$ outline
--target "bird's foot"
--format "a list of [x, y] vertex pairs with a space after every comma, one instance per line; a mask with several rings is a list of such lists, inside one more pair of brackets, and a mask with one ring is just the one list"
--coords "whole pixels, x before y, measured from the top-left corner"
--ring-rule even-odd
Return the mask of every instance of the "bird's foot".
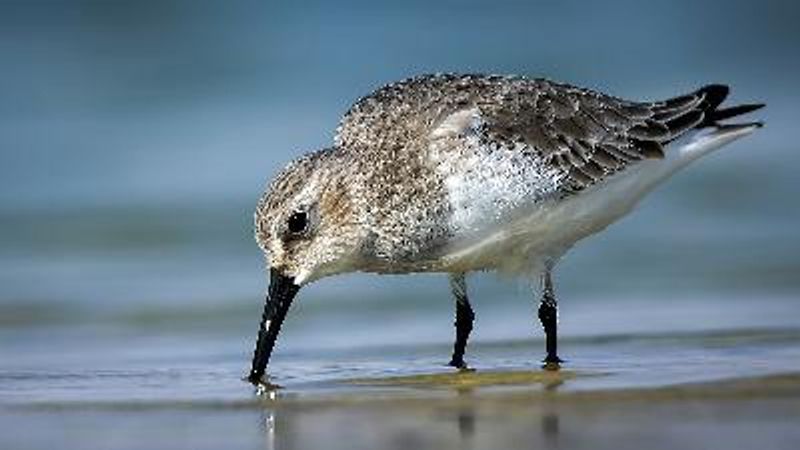
[[459, 370], [459, 372], [471, 372], [475, 371], [475, 369], [468, 367], [466, 363], [463, 359], [459, 359], [453, 358], [447, 365], [451, 367], [453, 367]]
[[543, 360], [542, 369], [550, 371], [557, 371], [561, 369], [561, 365], [564, 361], [556, 355], [549, 355]]
[[260, 396], [269, 393], [274, 392], [282, 388], [282, 386], [270, 382], [268, 376], [257, 376], [253, 374], [250, 375], [242, 380], [251, 383], [256, 390], [256, 395]]

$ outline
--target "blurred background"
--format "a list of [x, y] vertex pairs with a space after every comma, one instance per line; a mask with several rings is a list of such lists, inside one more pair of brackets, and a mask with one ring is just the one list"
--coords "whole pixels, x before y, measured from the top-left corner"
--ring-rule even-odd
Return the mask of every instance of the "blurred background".
[[[245, 374], [267, 286], [262, 257], [252, 238], [253, 207], [269, 179], [292, 158], [330, 144], [338, 119], [354, 100], [387, 82], [429, 72], [480, 72], [542, 76], [634, 99], [662, 99], [717, 81], [733, 86], [731, 102], [766, 102], [768, 108], [755, 114], [767, 127], [688, 168], [647, 199], [636, 213], [573, 250], [557, 272], [564, 336], [626, 332], [798, 325], [800, 282], [800, 226], [797, 126], [800, 3], [789, 1], [666, 2], [402, 1], [221, 2], [207, 1], [1, 1], [0, 6], [0, 369], [17, 382], [4, 395], [36, 395], [35, 374], [49, 367], [100, 374], [123, 367], [180, 378], [182, 368], [226, 367], [226, 375]], [[435, 343], [443, 363], [449, 353], [452, 307], [444, 276], [380, 276], [354, 275], [323, 280], [301, 293], [287, 323], [279, 351], [284, 358], [331, 349], [371, 348], [407, 343]], [[529, 285], [489, 274], [474, 276], [470, 286], [478, 316], [476, 343], [515, 338], [541, 338]], [[538, 342], [524, 352], [533, 361], [541, 353]]]

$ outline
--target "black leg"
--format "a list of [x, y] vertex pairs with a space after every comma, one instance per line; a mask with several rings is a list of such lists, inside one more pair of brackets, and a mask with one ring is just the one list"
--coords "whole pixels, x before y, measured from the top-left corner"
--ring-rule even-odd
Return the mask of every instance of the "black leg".
[[542, 275], [542, 295], [538, 311], [538, 316], [545, 332], [546, 346], [546, 355], [543, 367], [550, 370], [558, 370], [562, 361], [557, 354], [557, 323], [558, 319], [557, 308], [557, 301], [554, 293], [551, 276], [551, 269], [549, 266]]
[[453, 274], [449, 276], [451, 289], [456, 301], [456, 317], [455, 321], [456, 333], [456, 338], [452, 357], [448, 365], [458, 368], [463, 369], [467, 368], [466, 364], [463, 359], [468, 339], [473, 327], [473, 321], [475, 316], [468, 299], [466, 292], [466, 284], [464, 274]]

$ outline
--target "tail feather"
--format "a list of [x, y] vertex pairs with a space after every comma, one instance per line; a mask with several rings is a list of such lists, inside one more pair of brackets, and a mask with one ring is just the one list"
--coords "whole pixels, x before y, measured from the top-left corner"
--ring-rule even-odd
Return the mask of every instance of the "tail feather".
[[698, 123], [695, 128], [717, 127], [722, 125], [720, 121], [746, 114], [755, 111], [764, 107], [764, 104], [745, 104], [724, 108], [719, 108], [726, 99], [730, 91], [729, 86], [718, 84], [712, 84], [699, 89], [695, 95], [703, 95], [703, 100], [700, 104], [698, 109], [702, 110], [704, 114], [703, 120]]
[[[664, 140], [659, 143], [663, 145], [678, 139], [690, 130], [695, 130], [711, 128], [720, 128], [725, 126], [722, 121], [743, 115], [757, 110], [765, 106], [764, 104], [744, 104], [721, 108], [730, 93], [729, 87], [721, 84], [709, 84], [689, 94], [677, 97], [653, 104], [652, 111], [654, 112], [653, 119], [666, 127], [669, 131]], [[762, 126], [762, 122], [747, 122], [737, 124], [747, 126], [751, 125]]]
[[701, 126], [718, 126], [720, 121], [746, 114], [763, 108], [766, 104], [744, 104], [721, 109], [715, 109], [707, 112]]
[[722, 104], [730, 93], [730, 89], [727, 85], [717, 84], [711, 84], [699, 89], [696, 94], [702, 96], [703, 100], [698, 108], [706, 112], [715, 110]]

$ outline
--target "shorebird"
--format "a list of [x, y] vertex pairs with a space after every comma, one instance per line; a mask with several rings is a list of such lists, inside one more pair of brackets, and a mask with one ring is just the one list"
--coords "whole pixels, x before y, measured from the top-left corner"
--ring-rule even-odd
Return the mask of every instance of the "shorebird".
[[762, 103], [721, 108], [730, 89], [717, 83], [668, 100], [648, 102], [629, 101], [586, 89], [542, 79], [511, 76], [437, 74], [420, 76], [387, 85], [356, 102], [341, 120], [332, 146], [300, 157], [280, 172], [259, 201], [255, 214], [255, 239], [267, 256], [270, 280], [249, 378], [250, 382], [261, 382], [285, 316], [300, 287], [328, 276], [350, 272], [394, 273], [437, 272], [448, 274], [455, 303], [455, 342], [449, 366], [465, 369], [464, 354], [475, 316], [468, 299], [465, 274], [476, 271], [493, 271], [541, 280], [538, 314], [545, 336], [544, 368], [557, 369], [562, 361], [557, 354], [557, 303], [551, 275], [557, 262], [576, 242], [600, 231], [631, 211], [641, 198], [669, 176], [704, 155], [761, 127], [761, 122], [727, 124], [721, 121], [759, 109]]

